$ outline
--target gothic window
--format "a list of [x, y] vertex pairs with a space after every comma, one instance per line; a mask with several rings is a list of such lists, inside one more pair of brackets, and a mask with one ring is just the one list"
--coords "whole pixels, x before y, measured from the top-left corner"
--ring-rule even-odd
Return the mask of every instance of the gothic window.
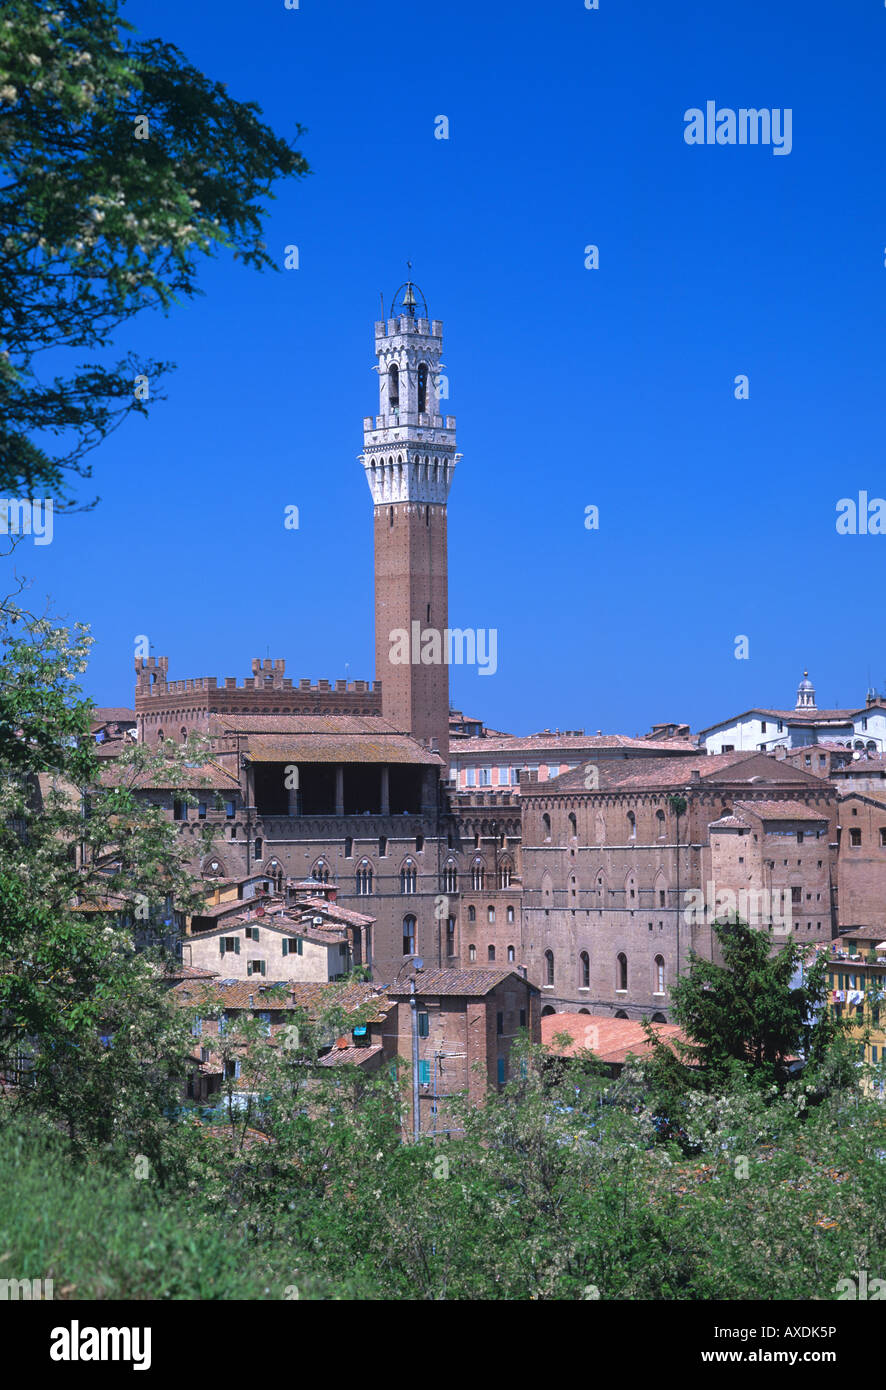
[[399, 369], [396, 364], [392, 364], [389, 369], [389, 405], [392, 413], [396, 412], [399, 407]]
[[631, 811], [627, 812], [628, 830], [629, 838], [634, 839], [636, 838], [636, 819], [635, 814]]
[[427, 391], [428, 371], [427, 364], [421, 363], [418, 368], [418, 411], [420, 414], [427, 413]]
[[444, 867], [443, 881], [444, 891], [448, 893], [453, 893], [458, 891], [458, 872], [456, 863], [450, 859]]
[[654, 992], [658, 994], [663, 994], [665, 989], [665, 965], [664, 958], [660, 955], [656, 955], [654, 959], [654, 977], [655, 983], [654, 988]]
[[577, 839], [577, 819], [574, 812], [570, 812], [568, 818], [570, 834], [573, 839]]
[[416, 891], [417, 879], [417, 871], [413, 860], [409, 859], [405, 861], [400, 873], [401, 894], [414, 894]]
[[416, 917], [410, 914], [404, 917], [403, 922], [403, 955], [411, 955], [415, 954], [416, 948]]
[[364, 896], [371, 895], [373, 888], [373, 870], [368, 860], [362, 859], [357, 869], [356, 874], [356, 887], [357, 895]]
[[263, 840], [260, 838], [256, 838], [254, 844], [254, 857], [257, 865], [261, 859], [263, 854]]
[[511, 863], [507, 860], [503, 860], [499, 863], [498, 872], [498, 885], [500, 889], [506, 889], [510, 887], [512, 870], [513, 871]]
[[446, 934], [447, 946], [447, 954], [451, 956], [455, 955], [455, 918], [451, 915], [447, 920]]
[[628, 985], [628, 962], [625, 953], [619, 953], [617, 957], [616, 984], [617, 991], [627, 991]]
[[544, 954], [546, 973], [546, 981], [547, 985], [554, 985], [554, 956], [552, 950], [546, 950]]
[[544, 813], [542, 818], [543, 830], [543, 834], [545, 841], [550, 841], [551, 837], [551, 818], [548, 813]]
[[579, 975], [580, 987], [585, 988], [589, 988], [590, 982], [590, 968], [589, 955], [587, 951], [580, 952], [580, 968]]
[[474, 860], [471, 866], [471, 886], [474, 891], [482, 891], [484, 884], [484, 865], [482, 859], [479, 858]]
[[660, 809], [656, 811], [656, 827], [658, 839], [664, 839], [666, 834], [666, 823], [664, 811]]
[[329, 869], [325, 860], [321, 858], [317, 861], [312, 869], [311, 877], [323, 883], [328, 883], [329, 879]]

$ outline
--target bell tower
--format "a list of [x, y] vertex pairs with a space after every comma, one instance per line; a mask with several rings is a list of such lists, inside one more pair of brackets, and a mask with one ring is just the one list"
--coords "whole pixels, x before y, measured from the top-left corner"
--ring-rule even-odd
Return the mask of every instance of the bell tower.
[[364, 449], [361, 458], [374, 504], [375, 569], [375, 674], [382, 684], [382, 714], [395, 727], [435, 746], [447, 763], [449, 742], [447, 500], [456, 462], [455, 417], [441, 415], [441, 402], [448, 394], [442, 373], [442, 321], [429, 319], [426, 302], [419, 288], [409, 280], [396, 292], [388, 320], [375, 323], [375, 350], [379, 380], [379, 415], [364, 418]]

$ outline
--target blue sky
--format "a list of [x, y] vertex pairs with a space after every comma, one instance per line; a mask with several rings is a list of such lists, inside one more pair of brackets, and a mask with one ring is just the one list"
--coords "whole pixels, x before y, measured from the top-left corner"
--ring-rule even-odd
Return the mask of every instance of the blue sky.
[[[514, 733], [554, 726], [635, 733], [667, 719], [703, 726], [755, 703], [791, 705], [804, 666], [810, 669], [821, 705], [863, 703], [868, 680], [886, 685], [881, 616], [886, 537], [836, 534], [836, 501], [860, 491], [886, 496], [882, 459], [886, 229], [884, 177], [886, 8], [870, 3], [657, 4], [602, 0], [597, 12], [574, 0], [544, 4], [303, 1], [295, 12], [278, 0], [132, 0], [124, 12], [143, 35], [167, 38], [239, 98], [256, 100], [278, 133], [309, 128], [300, 146], [315, 173], [277, 189], [265, 238], [275, 255], [297, 243], [301, 268], [260, 276], [222, 258], [201, 271], [202, 299], [130, 324], [120, 344], [179, 364], [149, 421], [130, 421], [95, 455], [96, 510], [56, 520], [54, 543], [16, 556], [56, 611], [91, 622], [97, 640], [87, 688], [100, 704], [131, 704], [133, 639], [146, 633], [174, 677], [248, 675], [252, 656], [284, 656], [293, 678], [373, 677], [371, 500], [360, 464], [362, 418], [376, 407], [372, 324], [404, 277], [407, 257], [443, 333], [461, 460], [449, 501], [450, 623], [498, 630], [497, 674], [452, 668], [452, 703]], [[792, 108], [794, 148], [686, 145], [683, 113], [710, 100], [722, 107]], [[283, 529], [284, 507], [299, 506], [300, 530]], [[586, 244], [599, 245], [600, 270], [584, 269]], [[749, 376], [749, 400], [734, 400], [734, 377]], [[449, 116], [450, 140], [434, 139], [436, 115]], [[599, 531], [583, 526], [588, 504], [600, 507]], [[734, 659], [736, 636], [749, 638], [749, 660]]]

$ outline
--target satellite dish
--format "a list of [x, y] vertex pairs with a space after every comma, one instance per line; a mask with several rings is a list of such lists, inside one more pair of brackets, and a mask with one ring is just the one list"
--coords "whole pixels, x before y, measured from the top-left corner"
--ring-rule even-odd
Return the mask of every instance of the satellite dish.
[[314, 926], [323, 926], [323, 917], [319, 915], [313, 917], [312, 922]]

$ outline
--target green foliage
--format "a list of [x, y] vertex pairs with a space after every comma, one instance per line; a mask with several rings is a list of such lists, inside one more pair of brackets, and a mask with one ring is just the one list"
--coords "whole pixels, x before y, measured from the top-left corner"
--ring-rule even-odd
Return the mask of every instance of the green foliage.
[[674, 982], [671, 990], [674, 1020], [681, 1025], [691, 1041], [675, 1046], [676, 1057], [657, 1041], [653, 1029], [646, 1032], [654, 1043], [652, 1073], [664, 1093], [670, 1095], [694, 1086], [718, 1087], [736, 1071], [754, 1075], [761, 1084], [784, 1084], [789, 1076], [789, 1060], [801, 1056], [817, 1066], [824, 1058], [842, 1027], [824, 1008], [827, 989], [827, 961], [823, 955], [805, 969], [802, 985], [791, 984], [805, 958], [803, 948], [791, 938], [780, 951], [772, 953], [770, 935], [738, 920], [713, 925], [723, 959], [722, 965], [691, 951], [688, 972]]
[[142, 805], [134, 793], [140, 777], [161, 775], [182, 799], [193, 799], [195, 745], [158, 751], [135, 747], [110, 766], [98, 758], [89, 731], [89, 705], [81, 699], [75, 676], [84, 668], [90, 640], [82, 625], [69, 630], [32, 618], [8, 602], [0, 607], [0, 804], [0, 1074], [25, 1075], [17, 1104], [57, 1115], [75, 1142], [103, 1142], [138, 1131], [141, 1148], [159, 1160], [161, 1116], [177, 1095], [188, 1041], [182, 1018], [165, 997], [155, 962], [135, 949], [132, 928], [142, 916], [147, 924], [171, 909], [192, 910], [201, 900], [192, 883], [185, 846], [159, 807]]
[[514, 1080], [482, 1107], [464, 1110], [462, 1134], [445, 1142], [402, 1143], [396, 1125], [398, 1087], [385, 1073], [369, 1079], [345, 1070], [328, 1072], [299, 1087], [296, 1107], [271, 1079], [274, 1113], [265, 1115], [268, 1142], [242, 1142], [236, 1114], [230, 1126], [171, 1125], [167, 1138], [177, 1148], [175, 1177], [164, 1182], [152, 1167], [136, 1181], [138, 1156], [113, 1143], [73, 1157], [65, 1140], [31, 1116], [26, 1124], [0, 1114], [0, 1249], [5, 1277], [53, 1278], [69, 1297], [178, 1297], [571, 1300], [832, 1299], [839, 1281], [864, 1268], [877, 1278], [886, 1264], [886, 1122], [881, 1103], [839, 1090], [811, 1109], [806, 1085], [796, 1082], [779, 1091], [739, 1082], [721, 1094], [693, 1092], [686, 1122], [699, 1151], [693, 1159], [656, 1142], [649, 1110], [622, 1104], [617, 1083], [604, 1090], [579, 1067], [570, 1067], [551, 1085], [542, 1049], [521, 1044]]
[[[38, 374], [35, 359], [49, 348], [98, 353], [111, 346], [116, 328], [149, 306], [163, 308], [195, 294], [198, 259], [224, 248], [259, 270], [272, 264], [259, 237], [273, 181], [309, 172], [303, 156], [261, 122], [257, 104], [238, 101], [188, 63], [179, 50], [158, 40], [138, 40], [119, 14], [120, 0], [5, 0], [0, 31], [0, 494], [65, 497], [65, 474], [91, 475], [84, 459], [130, 412], [147, 413], [147, 401], [135, 393], [135, 377], [147, 377], [152, 400], [169, 363], [140, 360], [131, 352], [115, 363], [84, 362], [51, 379]], [[61, 442], [57, 452], [47, 442], [53, 435]]]

